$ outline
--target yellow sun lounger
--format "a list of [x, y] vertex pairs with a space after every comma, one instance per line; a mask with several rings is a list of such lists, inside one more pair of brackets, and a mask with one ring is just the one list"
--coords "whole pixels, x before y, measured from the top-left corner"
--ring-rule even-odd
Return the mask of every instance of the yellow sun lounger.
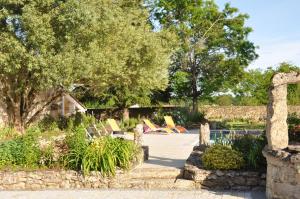
[[143, 120], [146, 125], [150, 128], [150, 131], [148, 132], [163, 132], [170, 133], [174, 133], [171, 129], [167, 128], [159, 128], [161, 127], [157, 128], [150, 120], [147, 119], [145, 119]]
[[107, 122], [110, 127], [112, 132], [111, 131], [111, 136], [114, 137], [122, 138], [125, 139], [129, 140], [133, 140], [134, 134], [135, 133], [129, 132], [125, 132], [122, 130], [121, 129], [117, 123], [115, 119], [107, 119]]
[[111, 119], [107, 119], [107, 122], [111, 128], [113, 132], [121, 132], [122, 131], [118, 125], [116, 121], [117, 120]]
[[184, 127], [177, 125], [176, 126], [171, 116], [164, 116], [164, 118], [167, 128], [174, 129], [174, 131], [176, 131], [180, 133], [183, 133], [188, 132], [187, 129], [184, 128]]

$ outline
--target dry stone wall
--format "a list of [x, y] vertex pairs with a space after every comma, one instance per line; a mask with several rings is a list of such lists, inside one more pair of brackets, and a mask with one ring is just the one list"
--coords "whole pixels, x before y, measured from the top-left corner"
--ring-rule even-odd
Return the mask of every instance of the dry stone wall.
[[273, 150], [264, 150], [263, 153], [267, 160], [268, 165], [267, 172], [267, 179], [266, 192], [267, 198], [296, 199], [300, 198], [300, 153], [292, 154], [283, 150], [271, 151]]
[[109, 186], [110, 181], [106, 178], [102, 177], [100, 173], [94, 172], [89, 176], [85, 176], [75, 171], [16, 171], [18, 172], [10, 171], [0, 171], [0, 190], [30, 190], [53, 189], [73, 189], [106, 188]]
[[[238, 119], [242, 118], [243, 119], [247, 119], [251, 120], [258, 121], [266, 120], [267, 116], [267, 106], [203, 106], [198, 110], [202, 111], [206, 113], [206, 118], [209, 119]], [[288, 106], [288, 112], [291, 113], [295, 113], [300, 116], [300, 106]]]

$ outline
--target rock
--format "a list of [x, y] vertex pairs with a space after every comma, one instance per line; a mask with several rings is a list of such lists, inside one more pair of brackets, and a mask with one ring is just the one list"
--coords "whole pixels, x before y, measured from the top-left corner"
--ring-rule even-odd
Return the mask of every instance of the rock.
[[248, 186], [233, 186], [232, 188], [233, 190], [244, 191], [252, 189]]
[[217, 177], [218, 176], [223, 176], [224, 174], [222, 171], [218, 170], [216, 172]]
[[300, 152], [300, 145], [289, 145], [288, 148], [289, 150], [297, 152]]
[[247, 178], [246, 181], [246, 185], [251, 186], [255, 186], [259, 185], [260, 181], [260, 178]]
[[239, 177], [235, 177], [233, 180], [233, 182], [237, 185], [245, 185], [246, 181], [246, 179], [244, 177], [240, 176]]
[[209, 123], [207, 122], [205, 123], [200, 125], [199, 134], [199, 145], [209, 145], [210, 143], [210, 132]]
[[18, 182], [20, 183], [13, 184], [11, 187], [11, 189], [16, 190], [20, 190], [25, 189], [25, 185], [26, 186], [24, 182]]

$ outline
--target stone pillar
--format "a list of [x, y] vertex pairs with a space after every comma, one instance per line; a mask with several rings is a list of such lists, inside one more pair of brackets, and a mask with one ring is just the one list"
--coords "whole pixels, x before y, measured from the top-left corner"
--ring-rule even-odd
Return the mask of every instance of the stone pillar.
[[134, 132], [134, 141], [136, 144], [140, 144], [140, 145], [142, 144], [143, 130], [143, 124], [137, 124], [135, 129]]
[[287, 84], [291, 84], [295, 83], [300, 82], [300, 73], [294, 72], [288, 73], [278, 73], [273, 76], [269, 92], [269, 103], [267, 107], [267, 131], [266, 133], [268, 141], [268, 148], [272, 150], [283, 149], [288, 146], [288, 126], [286, 121], [288, 116], [287, 99]]
[[270, 100], [267, 109], [267, 130], [268, 148], [271, 149], [283, 149], [287, 147], [288, 145], [288, 126], [286, 121], [287, 119], [288, 114], [287, 99], [287, 85], [286, 84], [278, 86], [277, 86], [269, 90], [269, 98]]
[[209, 145], [210, 143], [210, 128], [208, 122], [204, 122], [206, 123], [201, 123], [199, 131], [199, 145]]

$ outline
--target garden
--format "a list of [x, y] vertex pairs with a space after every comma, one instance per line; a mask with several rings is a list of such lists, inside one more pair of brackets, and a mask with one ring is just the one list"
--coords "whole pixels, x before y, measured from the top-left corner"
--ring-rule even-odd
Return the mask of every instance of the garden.
[[117, 138], [113, 138], [107, 135], [92, 139], [88, 139], [86, 129], [92, 124], [98, 124], [93, 117], [77, 114], [69, 119], [61, 118], [56, 120], [50, 117], [46, 117], [41, 121], [27, 128], [25, 133], [21, 134], [12, 128], [2, 128], [0, 132], [0, 170], [12, 170], [16, 171], [21, 170], [29, 171], [34, 170], [72, 170], [80, 172], [87, 175], [94, 171], [99, 172], [104, 176], [114, 176], [117, 170], [128, 170], [136, 164], [137, 158], [141, 151], [141, 147], [132, 141]]

